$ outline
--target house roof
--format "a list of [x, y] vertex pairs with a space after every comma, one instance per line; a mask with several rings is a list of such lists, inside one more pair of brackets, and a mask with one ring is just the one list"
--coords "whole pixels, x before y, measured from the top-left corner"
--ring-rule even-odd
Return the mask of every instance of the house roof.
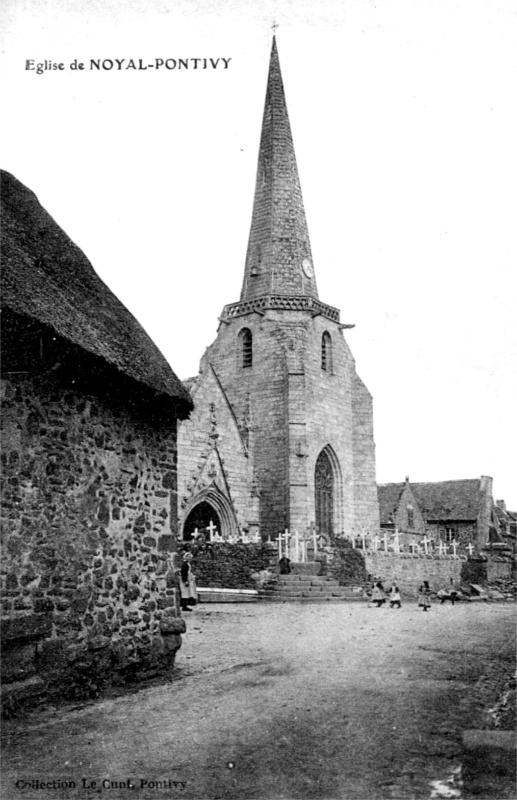
[[479, 478], [462, 480], [438, 482], [434, 483], [410, 483], [411, 488], [421, 511], [426, 521], [437, 520], [476, 520], [480, 509], [481, 482]]
[[494, 506], [494, 512], [501, 527], [504, 536], [513, 536], [515, 535], [511, 529], [515, 524], [517, 517], [516, 513], [503, 509], [498, 506]]
[[[422, 514], [426, 521], [440, 520], [459, 521], [476, 520], [480, 509], [480, 498], [481, 482], [479, 478], [462, 480], [427, 483], [409, 483], [410, 488]], [[405, 483], [378, 484], [378, 494], [381, 525], [393, 522], [393, 516], [397, 508]]]
[[189, 393], [177, 377], [159, 350], [138, 322], [101, 280], [84, 254], [69, 238], [40, 204], [35, 194], [9, 173], [0, 171], [0, 190], [2, 222], [2, 306], [45, 325], [73, 344], [102, 359], [121, 373], [145, 385], [156, 393], [174, 401], [180, 418], [186, 417], [193, 406]]

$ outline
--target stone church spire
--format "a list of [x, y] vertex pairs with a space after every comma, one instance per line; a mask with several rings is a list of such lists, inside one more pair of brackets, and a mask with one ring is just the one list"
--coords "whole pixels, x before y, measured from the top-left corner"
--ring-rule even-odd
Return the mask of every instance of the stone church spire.
[[273, 38], [259, 152], [253, 211], [248, 246], [241, 302], [268, 296], [281, 296], [318, 298], [308, 231], [290, 124], [287, 110], [276, 42]]

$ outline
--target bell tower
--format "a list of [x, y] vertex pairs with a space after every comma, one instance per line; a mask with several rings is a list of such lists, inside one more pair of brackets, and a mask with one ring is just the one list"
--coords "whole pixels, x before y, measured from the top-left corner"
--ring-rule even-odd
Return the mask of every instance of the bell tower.
[[375, 476], [372, 399], [355, 372], [355, 363], [342, 331], [353, 326], [341, 324], [339, 310], [319, 300], [312, 254], [276, 42], [273, 37], [262, 124], [252, 217], [240, 301], [224, 306], [216, 341], [207, 349], [204, 360], [216, 374], [239, 425], [251, 409], [250, 452], [259, 495], [259, 526], [262, 537], [275, 536], [286, 527], [301, 534], [313, 525], [321, 533], [350, 537], [364, 529], [377, 530], [379, 520]]

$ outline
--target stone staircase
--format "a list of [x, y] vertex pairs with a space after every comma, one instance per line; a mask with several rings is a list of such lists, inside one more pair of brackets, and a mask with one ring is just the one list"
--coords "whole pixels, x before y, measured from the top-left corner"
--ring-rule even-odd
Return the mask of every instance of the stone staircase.
[[362, 586], [340, 586], [336, 579], [326, 576], [292, 573], [288, 575], [280, 575], [259, 591], [258, 599], [262, 602], [289, 602], [312, 603], [345, 602], [365, 602], [369, 599], [364, 596]]

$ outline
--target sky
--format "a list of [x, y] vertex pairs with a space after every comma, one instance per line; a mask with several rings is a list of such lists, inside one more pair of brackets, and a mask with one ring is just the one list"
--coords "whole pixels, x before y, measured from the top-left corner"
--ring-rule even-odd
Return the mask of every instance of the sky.
[[[99, 275], [146, 329], [182, 380], [196, 374], [205, 348], [214, 340], [223, 305], [239, 300], [251, 214], [260, 131], [273, 27], [274, 23], [321, 301], [341, 309], [341, 322], [356, 324], [346, 335], [360, 375], [373, 395], [378, 482], [431, 481], [493, 476], [495, 497], [516, 510], [517, 386], [516, 270], [517, 266], [517, 110], [514, 91], [517, 72], [517, 0], [267, 0], [173, 0], [6, 0], [2, 3], [0, 164], [34, 191], [45, 208], [88, 257]], [[130, 58], [143, 65], [189, 58], [189, 68], [127, 69]], [[215, 68], [193, 68], [194, 58], [220, 60]], [[38, 72], [30, 66], [45, 62], [65, 67]], [[113, 69], [90, 69], [91, 60], [99, 60]], [[85, 65], [83, 70], [69, 68], [74, 60]]]

